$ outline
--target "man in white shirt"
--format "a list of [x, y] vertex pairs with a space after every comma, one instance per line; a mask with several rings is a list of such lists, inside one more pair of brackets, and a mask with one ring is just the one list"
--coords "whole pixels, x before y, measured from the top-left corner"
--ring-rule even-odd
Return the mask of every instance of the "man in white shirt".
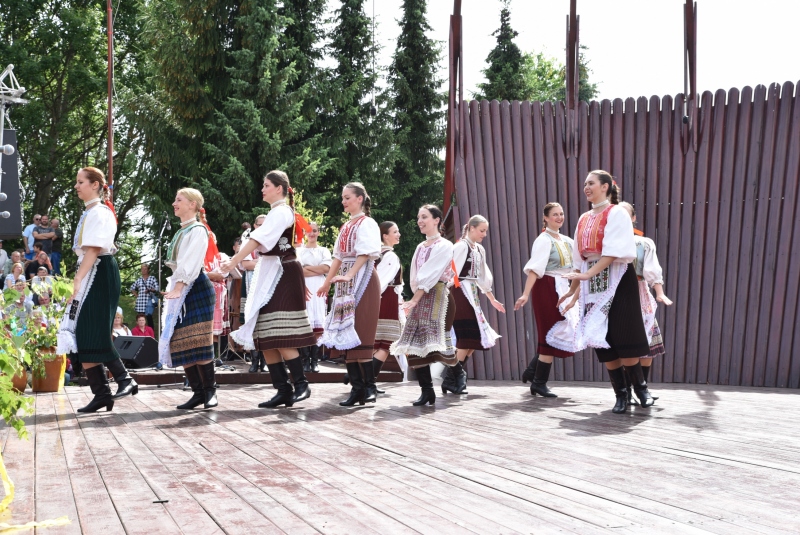
[[33, 246], [35, 239], [33, 235], [33, 229], [41, 223], [41, 214], [35, 214], [33, 218], [33, 223], [26, 226], [23, 232], [23, 242], [25, 249], [25, 258], [28, 260], [33, 260]]

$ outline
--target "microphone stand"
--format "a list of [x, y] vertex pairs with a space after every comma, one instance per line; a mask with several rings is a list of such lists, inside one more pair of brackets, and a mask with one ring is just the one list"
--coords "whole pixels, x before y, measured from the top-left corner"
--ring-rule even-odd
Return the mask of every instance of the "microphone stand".
[[[165, 219], [159, 234], [157, 247], [158, 251], [158, 281], [159, 293], [162, 286], [162, 245], [163, 235], [166, 228], [171, 226], [168, 217], [165, 212]], [[161, 316], [162, 314], [162, 299], [160, 295], [158, 298], [158, 311], [157, 334], [157, 340], [160, 339], [162, 320]]]

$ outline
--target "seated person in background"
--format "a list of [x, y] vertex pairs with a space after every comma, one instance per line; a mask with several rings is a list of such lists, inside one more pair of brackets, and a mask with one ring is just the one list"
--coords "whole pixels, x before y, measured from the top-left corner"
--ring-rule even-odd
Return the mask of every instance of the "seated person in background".
[[34, 246], [35, 251], [34, 260], [31, 261], [26, 265], [24, 273], [27, 280], [32, 280], [37, 274], [40, 267], [44, 267], [50, 272], [52, 267], [48, 255], [42, 251], [35, 248], [41, 245], [37, 243]]
[[32, 297], [33, 307], [45, 307], [51, 305], [51, 294], [48, 292], [44, 292], [40, 294], [34, 292]]
[[112, 338], [116, 338], [118, 336], [132, 336], [132, 332], [123, 322], [123, 312], [121, 307], [117, 307], [112, 330]]
[[6, 316], [16, 316], [18, 320], [25, 321], [30, 314], [33, 308], [33, 303], [31, 298], [25, 294], [26, 284], [24, 277], [20, 275], [15, 284], [14, 289], [20, 293], [19, 298], [6, 307], [5, 312]]
[[132, 336], [145, 336], [155, 338], [153, 329], [145, 323], [147, 322], [145, 314], [137, 314], [137, 322], [136, 326], [132, 330]]
[[4, 289], [14, 288], [15, 285], [18, 278], [22, 277], [24, 281], [23, 270], [24, 272], [24, 265], [20, 262], [18, 262], [13, 264], [9, 274], [6, 276], [5, 281]]
[[51, 288], [53, 284], [53, 278], [49, 274], [47, 267], [41, 265], [38, 269], [36, 276], [34, 276], [32, 280], [32, 284], [42, 284], [46, 285]]

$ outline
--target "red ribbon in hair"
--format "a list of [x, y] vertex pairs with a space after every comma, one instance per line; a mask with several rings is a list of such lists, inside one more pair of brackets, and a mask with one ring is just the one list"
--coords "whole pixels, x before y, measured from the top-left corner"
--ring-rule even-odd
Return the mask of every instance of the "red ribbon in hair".
[[644, 232], [636, 228], [633, 229], [634, 235], [640, 236], [644, 236]]
[[292, 187], [288, 187], [287, 192], [290, 194], [294, 194], [293, 188]]
[[208, 240], [208, 244], [204, 260], [205, 266], [208, 271], [210, 271], [214, 269], [220, 257], [219, 251], [216, 243], [216, 239], [214, 234], [207, 222], [205, 217], [205, 209], [201, 207], [200, 213], [204, 215], [201, 218], [203, 225], [207, 228], [209, 235]]
[[[299, 213], [295, 211], [295, 243], [302, 243], [303, 240], [306, 233], [310, 232], [312, 228], [309, 222]], [[289, 191], [291, 192], [291, 187]]]

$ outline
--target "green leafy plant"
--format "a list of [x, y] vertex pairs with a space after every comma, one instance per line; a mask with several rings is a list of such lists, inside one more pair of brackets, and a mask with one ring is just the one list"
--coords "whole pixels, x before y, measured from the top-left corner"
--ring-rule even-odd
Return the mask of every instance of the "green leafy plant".
[[[27, 432], [23, 418], [33, 412], [33, 399], [13, 389], [12, 378], [20, 372], [25, 372], [25, 366], [31, 364], [31, 354], [25, 343], [25, 325], [19, 325], [16, 317], [12, 315], [4, 315], [0, 320], [0, 385], [0, 417], [15, 430], [20, 438], [27, 438]], [[0, 307], [5, 308], [6, 304], [19, 298], [20, 293], [14, 290], [6, 290], [0, 296]]]
[[51, 291], [51, 301], [49, 305], [37, 307], [30, 315], [25, 323], [24, 344], [30, 355], [30, 364], [33, 375], [42, 378], [45, 374], [45, 363], [56, 359], [59, 356], [46, 350], [57, 347], [57, 335], [64, 310], [73, 290], [72, 282], [66, 279], [55, 278], [50, 286], [44, 283], [32, 283], [32, 290], [40, 295]]

